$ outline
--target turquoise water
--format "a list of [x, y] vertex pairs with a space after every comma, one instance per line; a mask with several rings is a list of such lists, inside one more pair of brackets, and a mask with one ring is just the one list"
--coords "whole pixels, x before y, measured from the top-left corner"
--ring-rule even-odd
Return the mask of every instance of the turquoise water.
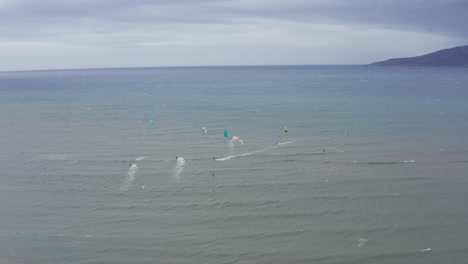
[[468, 200], [468, 142], [465, 138], [468, 133], [468, 69], [340, 66], [277, 66], [273, 67], [215, 67], [116, 69], [0, 73], [0, 134], [2, 166], [0, 180], [0, 262], [11, 263], [464, 263], [468, 257], [468, 212], [465, 208]]

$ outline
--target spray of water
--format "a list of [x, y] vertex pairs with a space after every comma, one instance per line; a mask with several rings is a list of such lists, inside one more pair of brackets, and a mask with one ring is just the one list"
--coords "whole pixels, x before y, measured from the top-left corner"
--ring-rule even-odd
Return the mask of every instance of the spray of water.
[[185, 164], [185, 159], [182, 157], [177, 157], [176, 164], [174, 168], [173, 174], [173, 178], [178, 182], [180, 182], [180, 176], [184, 168]]
[[127, 191], [132, 184], [135, 179], [135, 175], [138, 168], [136, 164], [132, 164], [129, 169], [127, 173], [127, 175], [123, 184], [121, 188], [122, 191]]

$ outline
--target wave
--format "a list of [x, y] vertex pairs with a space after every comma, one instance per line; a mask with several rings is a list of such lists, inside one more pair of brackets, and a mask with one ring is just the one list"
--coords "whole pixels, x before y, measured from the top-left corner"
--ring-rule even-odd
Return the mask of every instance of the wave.
[[133, 204], [135, 205], [130, 205], [112, 206], [98, 207], [91, 210], [92, 211], [123, 211], [136, 209], [142, 207], [138, 205]]
[[451, 164], [464, 163], [468, 163], [468, 160], [452, 160], [450, 161], [426, 161], [420, 162], [418, 163], [425, 164]]
[[281, 157], [305, 157], [310, 156], [323, 155], [327, 153], [325, 152], [321, 151], [306, 153], [294, 153], [284, 154], [278, 155]]
[[360, 165], [391, 165], [400, 164], [415, 163], [415, 160], [411, 160], [407, 161], [406, 160], [402, 161], [378, 161], [362, 162], [354, 161], [353, 164]]
[[373, 142], [362, 142], [350, 143], [343, 145], [347, 147], [355, 146], [359, 146], [376, 145], [381, 144], [384, 142], [382, 141], [377, 141]]
[[298, 229], [300, 230], [290, 231], [277, 232], [265, 233], [265, 232], [249, 235], [246, 237], [249, 239], [267, 239], [285, 237], [290, 237], [300, 235], [304, 233], [304, 230], [302, 229]]
[[359, 238], [358, 241], [358, 247], [360, 247], [360, 248], [366, 245], [368, 241], [368, 239], [363, 238]]
[[145, 157], [139, 157], [134, 160], [136, 161], [140, 161], [145, 159]]
[[[276, 159], [278, 160], [273, 160], [261, 162], [258, 162], [258, 164], [267, 164], [284, 163], [289, 163], [301, 161], [305, 161], [304, 160], [294, 159]], [[312, 162], [310, 161], [306, 161], [310, 163]]]
[[[369, 263], [378, 263], [384, 261], [393, 260], [404, 259], [408, 259], [414, 256], [421, 254], [421, 252], [417, 251], [395, 251], [397, 252], [382, 253], [374, 256], [370, 256], [370, 257], [366, 259], [368, 264]], [[401, 261], [404, 262], [408, 262], [406, 261]]]
[[[286, 213], [272, 214], [250, 213], [244, 214], [223, 216], [215, 219], [218, 221], [226, 222], [235, 221], [255, 221], [263, 219], [299, 219], [303, 218], [307, 219], [316, 216], [325, 216], [330, 215], [337, 216], [351, 213], [356, 213], [358, 210], [348, 210], [342, 209], [334, 210], [328, 209], [330, 210], [325, 210], [310, 212], [298, 212]], [[207, 222], [211, 222], [213, 220], [207, 220]]]
[[[27, 233], [23, 232], [14, 232], [16, 233], [6, 234], [12, 237], [26, 238], [35, 239], [40, 239], [45, 238], [53, 240], [57, 240], [72, 241], [88, 239], [93, 237], [92, 235], [86, 234], [67, 234], [61, 233], [39, 232]], [[11, 263], [9, 262], [2, 262], [3, 259], [0, 256], [0, 263]], [[23, 262], [10, 262], [13, 263], [25, 263]]]
[[346, 150], [335, 148], [337, 147], [327, 147], [325, 148], [330, 149], [336, 152], [344, 153], [345, 151]]
[[244, 201], [246, 202], [238, 201], [217, 201], [202, 203], [196, 203], [198, 202], [185, 204], [180, 203], [160, 205], [161, 210], [171, 211], [172, 210], [182, 208], [186, 209], [203, 210], [215, 209], [216, 210], [229, 210], [235, 208], [261, 207], [275, 204], [280, 201], [274, 200], [268, 200], [266, 201]]
[[45, 154], [47, 155], [42, 155], [37, 158], [42, 159], [43, 159], [51, 161], [67, 161], [72, 160], [70, 155], [68, 154]]

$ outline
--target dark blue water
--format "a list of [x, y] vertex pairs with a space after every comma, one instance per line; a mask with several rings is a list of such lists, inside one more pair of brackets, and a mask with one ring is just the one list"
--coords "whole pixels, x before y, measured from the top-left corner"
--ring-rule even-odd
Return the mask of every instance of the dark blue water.
[[2, 166], [0, 180], [0, 262], [11, 263], [463, 263], [468, 256], [467, 200], [468, 135], [468, 69], [340, 66], [278, 66], [274, 67], [215, 67], [116, 69], [0, 73], [0, 134]]

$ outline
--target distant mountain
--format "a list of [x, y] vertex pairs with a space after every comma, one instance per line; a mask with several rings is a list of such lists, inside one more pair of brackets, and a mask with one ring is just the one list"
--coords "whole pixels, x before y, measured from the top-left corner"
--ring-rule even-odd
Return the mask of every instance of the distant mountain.
[[372, 66], [403, 66], [426, 67], [468, 67], [468, 46], [461, 46], [458, 47], [447, 49], [442, 50], [424, 55], [415, 57], [403, 58], [396, 58], [370, 64]]

